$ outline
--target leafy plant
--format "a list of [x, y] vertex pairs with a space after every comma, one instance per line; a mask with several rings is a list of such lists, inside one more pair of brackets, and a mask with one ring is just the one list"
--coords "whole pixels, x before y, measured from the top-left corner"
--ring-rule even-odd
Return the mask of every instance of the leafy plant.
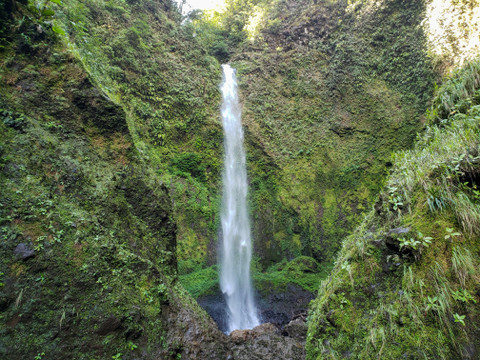
[[429, 209], [432, 213], [438, 210], [440, 211], [446, 208], [447, 202], [444, 192], [437, 187], [433, 186], [428, 189], [428, 193], [427, 202]]
[[455, 323], [461, 323], [464, 327], [465, 325], [465, 324], [464, 320], [466, 316], [467, 315], [460, 315], [457, 313], [456, 313], [453, 315]]
[[457, 237], [462, 235], [458, 232], [454, 232], [454, 229], [452, 228], [447, 228], [446, 227], [447, 235], [445, 235], [445, 240], [449, 240], [454, 238], [452, 237]]
[[439, 300], [437, 296], [433, 296], [433, 297], [428, 296], [427, 299], [425, 310], [426, 311], [432, 310], [435, 311], [439, 311], [440, 307], [439, 303], [438, 305], [438, 300]]
[[463, 303], [467, 303], [470, 301], [474, 302], [472, 303], [477, 303], [477, 302], [473, 296], [465, 289], [461, 289], [463, 290], [452, 291], [452, 296], [455, 300], [465, 302]]
[[398, 240], [400, 244], [400, 249], [407, 247], [413, 249], [413, 250], [417, 250], [418, 246], [422, 243], [421, 242], [413, 238], [408, 239], [403, 237], [401, 238], [398, 239]]
[[428, 247], [431, 243], [433, 239], [432, 237], [424, 236], [421, 232], [417, 232], [417, 234], [421, 242], [421, 243], [424, 247]]
[[414, 250], [418, 250], [420, 247], [429, 247], [433, 238], [424, 236], [421, 232], [417, 232], [418, 239], [411, 237], [408, 239], [404, 237], [399, 238], [398, 240], [400, 245], [400, 249], [406, 248], [410, 248]]
[[389, 196], [388, 200], [389, 202], [392, 206], [393, 210], [399, 212], [400, 214], [401, 208], [404, 204], [401, 195], [397, 194], [398, 187], [390, 186], [388, 188]]

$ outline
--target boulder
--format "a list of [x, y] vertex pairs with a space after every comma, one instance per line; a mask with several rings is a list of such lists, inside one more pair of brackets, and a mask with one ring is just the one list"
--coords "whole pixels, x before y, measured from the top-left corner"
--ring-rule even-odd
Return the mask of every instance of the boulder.
[[35, 256], [35, 252], [33, 248], [33, 244], [30, 242], [29, 244], [23, 243], [18, 244], [15, 249], [14, 253], [16, 257], [22, 260], [26, 260]]
[[283, 333], [288, 336], [290, 337], [299, 339], [304, 340], [306, 339], [308, 327], [304, 319], [300, 318], [298, 318], [289, 322], [283, 329]]
[[236, 344], [244, 343], [248, 340], [253, 338], [254, 334], [252, 330], [235, 330], [230, 333], [230, 337], [232, 341]]

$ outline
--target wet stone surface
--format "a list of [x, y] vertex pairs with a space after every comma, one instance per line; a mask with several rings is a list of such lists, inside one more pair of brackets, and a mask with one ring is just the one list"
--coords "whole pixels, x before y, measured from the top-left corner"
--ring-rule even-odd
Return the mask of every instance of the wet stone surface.
[[[253, 360], [257, 359], [266, 360], [281, 359], [296, 360], [305, 358], [305, 343], [307, 331], [306, 314], [309, 302], [313, 299], [313, 294], [294, 285], [290, 285], [282, 291], [273, 291], [263, 296], [257, 296], [256, 301], [262, 324], [252, 329], [233, 331], [229, 336], [230, 360]], [[198, 302], [216, 322], [220, 330], [225, 332], [227, 328], [225, 309], [226, 303], [221, 293], [198, 298]]]
[[[277, 326], [280, 330], [292, 320], [298, 317], [306, 314], [309, 302], [314, 298], [313, 294], [297, 286], [289, 284], [283, 291], [272, 291], [268, 294], [260, 295], [256, 296], [256, 302], [260, 317], [262, 323], [271, 323]], [[217, 324], [220, 330], [224, 332], [227, 330], [226, 315], [225, 310], [226, 304], [222, 294], [219, 292], [215, 294], [201, 297], [197, 300], [199, 304], [213, 319]]]

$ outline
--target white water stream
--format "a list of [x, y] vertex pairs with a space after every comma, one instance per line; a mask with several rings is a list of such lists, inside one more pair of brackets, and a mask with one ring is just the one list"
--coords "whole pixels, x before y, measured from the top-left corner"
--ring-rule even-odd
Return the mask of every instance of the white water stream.
[[227, 306], [228, 333], [237, 329], [250, 329], [260, 324], [253, 297], [253, 292], [250, 275], [250, 265], [252, 249], [249, 220], [247, 210], [247, 189], [246, 157], [243, 145], [243, 131], [241, 121], [241, 109], [238, 98], [235, 70], [228, 65], [222, 65], [223, 73], [223, 81], [220, 88], [222, 93], [223, 101], [221, 110], [224, 132], [225, 159], [223, 177], [223, 197], [221, 219], [223, 237], [220, 249], [220, 286], [226, 300]]

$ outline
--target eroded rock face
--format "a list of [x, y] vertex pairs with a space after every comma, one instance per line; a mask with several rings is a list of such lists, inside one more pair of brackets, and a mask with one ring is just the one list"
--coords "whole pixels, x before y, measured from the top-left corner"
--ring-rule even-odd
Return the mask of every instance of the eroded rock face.
[[235, 344], [239, 344], [244, 343], [249, 340], [251, 340], [263, 335], [277, 335], [281, 333], [278, 327], [271, 323], [264, 323], [252, 329], [238, 330], [231, 331], [230, 338]]
[[172, 299], [169, 306], [164, 309], [164, 319], [168, 329], [167, 341], [169, 348], [160, 350], [157, 354], [159, 359], [165, 359], [171, 356], [172, 349], [182, 356], [181, 359], [226, 359], [231, 356], [230, 345], [230, 339], [218, 329], [213, 320], [207, 316], [197, 304], [190, 304], [189, 308], [182, 306], [181, 299]]
[[35, 252], [33, 248], [33, 244], [31, 243], [27, 244], [25, 243], [21, 243], [16, 246], [16, 247], [14, 251], [15, 256], [20, 259], [25, 260], [26, 260], [35, 256]]
[[299, 317], [289, 322], [283, 329], [282, 335], [283, 334], [292, 338], [293, 338], [305, 341], [306, 339], [308, 327], [304, 319], [303, 319]]
[[271, 323], [264, 323], [250, 330], [235, 330], [230, 335], [230, 339], [232, 343], [232, 355], [234, 360], [243, 360], [260, 359], [264, 360], [275, 359], [283, 359], [287, 360], [305, 359], [304, 345], [305, 345], [304, 339], [284, 336], [280, 335], [280, 329], [275, 325]]

